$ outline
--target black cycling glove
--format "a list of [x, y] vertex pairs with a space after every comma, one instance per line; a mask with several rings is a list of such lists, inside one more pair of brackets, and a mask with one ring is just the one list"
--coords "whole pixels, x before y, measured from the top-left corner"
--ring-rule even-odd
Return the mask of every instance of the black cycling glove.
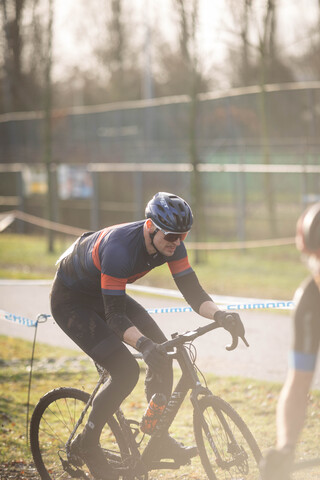
[[161, 375], [168, 366], [170, 361], [166, 353], [161, 347], [160, 345], [155, 343], [150, 339], [143, 336], [138, 339], [136, 346], [137, 350], [142, 353], [143, 358], [147, 365], [151, 368], [154, 373]]
[[245, 329], [240, 317], [238, 313], [219, 310], [214, 313], [213, 319], [219, 324], [226, 330], [230, 332], [232, 336], [239, 337], [243, 340], [246, 345], [250, 346], [245, 338]]
[[268, 451], [263, 458], [260, 463], [260, 472], [262, 480], [290, 480], [290, 472], [293, 461], [294, 454], [293, 453], [293, 449], [288, 448], [278, 449], [275, 448]]

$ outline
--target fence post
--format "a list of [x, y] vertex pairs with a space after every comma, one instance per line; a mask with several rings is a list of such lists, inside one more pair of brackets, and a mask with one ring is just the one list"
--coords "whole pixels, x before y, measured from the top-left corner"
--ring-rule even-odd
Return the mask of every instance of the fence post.
[[58, 186], [57, 169], [57, 165], [52, 163], [51, 167], [51, 171], [50, 173], [52, 177], [52, 215], [53, 221], [58, 222], [60, 217], [59, 212], [59, 197]]
[[133, 173], [134, 177], [134, 206], [135, 204], [134, 212], [135, 218], [133, 219], [134, 221], [140, 219], [144, 218], [143, 192], [143, 172], [139, 171], [136, 171]]
[[[17, 173], [17, 183], [18, 203], [18, 209], [23, 212], [25, 211], [25, 192], [23, 175], [23, 171], [21, 168]], [[17, 229], [19, 234], [25, 233], [25, 224], [23, 221], [19, 220], [17, 222]]]
[[100, 223], [99, 200], [99, 177], [98, 172], [94, 171], [91, 171], [92, 185], [91, 209], [91, 217], [90, 221], [91, 225], [91, 230], [94, 231], [98, 230], [100, 227]]
[[237, 192], [236, 197], [236, 212], [237, 220], [236, 218], [237, 232], [237, 237], [239, 241], [246, 241], [246, 181], [245, 172], [238, 172], [236, 175], [236, 182], [237, 186], [236, 191]]

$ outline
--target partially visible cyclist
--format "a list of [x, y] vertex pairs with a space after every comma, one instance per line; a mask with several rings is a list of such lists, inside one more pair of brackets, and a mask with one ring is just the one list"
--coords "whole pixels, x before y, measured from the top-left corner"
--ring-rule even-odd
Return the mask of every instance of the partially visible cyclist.
[[[239, 314], [221, 311], [212, 299], [202, 288], [195, 273], [189, 263], [185, 246], [183, 242], [192, 226], [193, 218], [190, 206], [180, 196], [160, 191], [149, 202], [146, 208], [146, 220], [108, 227], [96, 232], [85, 233], [61, 256], [51, 295], [51, 309], [55, 321], [74, 342], [97, 363], [109, 372], [110, 380], [95, 398], [87, 424], [71, 445], [71, 453], [76, 462], [85, 463], [96, 479], [115, 478], [115, 474], [105, 458], [99, 440], [104, 425], [134, 388], [138, 380], [140, 368], [136, 360], [125, 344], [129, 345], [140, 351], [148, 367], [145, 381], [147, 401], [155, 393], [164, 393], [168, 399], [172, 389], [173, 378], [172, 361], [158, 346], [167, 339], [160, 328], [142, 306], [126, 294], [126, 284], [133, 282], [158, 266], [167, 263], [178, 288], [192, 308], [201, 315], [218, 322], [226, 329], [237, 328], [240, 337], [244, 335], [244, 330]], [[197, 452], [195, 447], [185, 447], [167, 434], [161, 441], [158, 451], [159, 458], [172, 458], [186, 464]]]
[[290, 470], [294, 457], [294, 451], [304, 424], [308, 401], [308, 395], [311, 385], [316, 364], [320, 341], [320, 203], [316, 203], [304, 211], [298, 220], [296, 234], [296, 247], [302, 254], [302, 258], [311, 274], [297, 289], [294, 300], [296, 305], [293, 317], [293, 330], [294, 334], [293, 345], [290, 355], [289, 370], [278, 401], [277, 412], [277, 447], [268, 451], [261, 465], [261, 475], [263, 480], [290, 480]]

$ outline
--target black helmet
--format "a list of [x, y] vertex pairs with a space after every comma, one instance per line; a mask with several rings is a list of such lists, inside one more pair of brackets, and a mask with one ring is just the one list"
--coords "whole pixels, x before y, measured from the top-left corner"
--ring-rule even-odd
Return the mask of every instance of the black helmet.
[[320, 203], [316, 203], [307, 209], [300, 217], [297, 223], [297, 227], [296, 240], [297, 248], [302, 251], [308, 253], [320, 253]]
[[157, 227], [166, 231], [180, 233], [188, 232], [190, 230], [193, 223], [193, 217], [191, 209], [187, 202], [178, 196], [170, 193], [162, 192], [158, 192], [148, 203], [146, 207], [145, 214], [146, 218], [150, 218]]

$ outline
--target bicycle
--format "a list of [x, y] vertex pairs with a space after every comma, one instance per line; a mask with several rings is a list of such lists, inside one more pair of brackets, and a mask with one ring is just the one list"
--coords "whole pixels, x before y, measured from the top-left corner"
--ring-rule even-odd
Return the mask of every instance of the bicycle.
[[[122, 480], [147, 480], [149, 471], [164, 469], [178, 469], [182, 466], [179, 462], [166, 460], [155, 461], [155, 455], [162, 435], [166, 433], [174, 420], [187, 394], [191, 390], [190, 398], [193, 409], [193, 430], [199, 456], [206, 475], [209, 480], [256, 480], [259, 476], [259, 463], [261, 459], [261, 452], [254, 437], [245, 423], [236, 411], [223, 399], [211, 393], [204, 377], [196, 365], [196, 349], [193, 343], [195, 339], [219, 327], [217, 323], [212, 323], [181, 334], [175, 333], [162, 345], [171, 356], [177, 360], [181, 370], [181, 375], [169, 400], [155, 428], [142, 452], [141, 445], [144, 437], [140, 438], [139, 425], [137, 421], [126, 418], [121, 408], [108, 421], [101, 436], [100, 444], [104, 450], [106, 457]], [[77, 466], [70, 455], [70, 445], [78, 428], [85, 418], [95, 395], [102, 384], [106, 381], [107, 372], [103, 371], [91, 395], [75, 388], [64, 387], [52, 390], [43, 396], [35, 407], [30, 424], [30, 437], [31, 449], [34, 461], [42, 480], [77, 478], [92, 479], [86, 466]], [[238, 336], [232, 332], [232, 344], [226, 346], [227, 351], [235, 349], [238, 344]], [[199, 373], [203, 379], [204, 385], [200, 382]]]

